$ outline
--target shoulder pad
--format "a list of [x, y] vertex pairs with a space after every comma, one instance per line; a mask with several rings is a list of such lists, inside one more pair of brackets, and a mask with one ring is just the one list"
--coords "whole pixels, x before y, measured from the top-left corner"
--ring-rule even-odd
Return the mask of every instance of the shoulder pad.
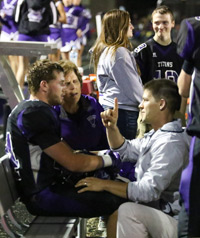
[[136, 53], [138, 53], [143, 49], [147, 47], [147, 44], [145, 43], [140, 44], [137, 48], [134, 49], [135, 54]]

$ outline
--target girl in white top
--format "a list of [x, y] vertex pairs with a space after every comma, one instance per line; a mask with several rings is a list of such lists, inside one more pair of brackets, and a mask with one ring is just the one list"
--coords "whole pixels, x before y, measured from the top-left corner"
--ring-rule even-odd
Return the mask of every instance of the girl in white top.
[[94, 44], [92, 51], [92, 57], [97, 75], [97, 84], [99, 92], [99, 100], [104, 109], [113, 108], [114, 102], [114, 98], [117, 97], [119, 104], [119, 111], [118, 126], [123, 136], [128, 139], [132, 139], [135, 138], [137, 129], [138, 106], [142, 99], [143, 88], [141, 80], [138, 74], [135, 59], [131, 54], [129, 49], [132, 48], [129, 38], [133, 37], [133, 26], [131, 23], [129, 13], [125, 11], [115, 9], [107, 12], [103, 17], [101, 34]]

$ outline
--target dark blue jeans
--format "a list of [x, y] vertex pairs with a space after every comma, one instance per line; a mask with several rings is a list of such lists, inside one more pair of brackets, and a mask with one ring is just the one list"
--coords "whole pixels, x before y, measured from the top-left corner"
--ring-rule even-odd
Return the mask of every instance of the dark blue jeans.
[[[137, 121], [139, 113], [138, 111], [132, 111], [120, 109], [118, 111], [118, 120], [117, 125], [119, 129], [121, 134], [127, 139], [133, 139], [136, 137], [137, 131]], [[109, 107], [104, 105], [101, 106], [105, 109], [104, 110], [110, 109], [109, 108]]]

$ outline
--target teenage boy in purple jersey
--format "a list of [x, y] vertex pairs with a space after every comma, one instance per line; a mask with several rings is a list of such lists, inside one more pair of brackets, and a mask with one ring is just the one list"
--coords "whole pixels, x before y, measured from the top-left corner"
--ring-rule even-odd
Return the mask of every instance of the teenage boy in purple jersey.
[[[177, 54], [176, 49], [176, 43], [172, 39], [171, 32], [175, 25], [175, 21], [173, 13], [170, 8], [164, 5], [161, 5], [155, 9], [152, 13], [152, 26], [154, 33], [154, 37], [138, 46], [134, 51], [134, 55], [137, 63], [139, 67], [141, 73], [141, 77], [143, 84], [155, 78], [163, 78], [171, 80], [177, 83], [177, 79], [181, 69], [183, 61], [181, 57]], [[182, 124], [185, 125], [185, 118], [186, 100], [183, 98], [180, 110], [181, 111], [176, 113], [176, 118], [182, 118]], [[140, 133], [141, 133], [140, 137], [143, 136], [143, 133], [140, 132], [146, 129], [139, 122], [138, 125]]]
[[176, 43], [172, 41], [171, 32], [175, 24], [173, 13], [169, 7], [163, 5], [158, 7], [153, 11], [152, 16], [152, 25], [154, 32], [154, 37], [143, 43], [137, 47], [134, 51], [134, 55], [139, 66], [141, 73], [141, 78], [144, 84], [154, 78], [164, 78], [172, 80], [176, 82], [182, 66], [183, 61], [176, 51]]

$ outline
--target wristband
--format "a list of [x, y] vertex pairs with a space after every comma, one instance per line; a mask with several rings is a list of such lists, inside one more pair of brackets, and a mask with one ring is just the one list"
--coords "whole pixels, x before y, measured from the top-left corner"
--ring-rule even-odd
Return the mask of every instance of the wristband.
[[108, 155], [102, 155], [101, 158], [102, 156], [103, 163], [103, 167], [107, 167], [112, 166], [113, 162], [112, 164], [112, 160], [110, 156]]
[[97, 155], [99, 156], [103, 156], [104, 155], [109, 153], [105, 153], [109, 151], [106, 149], [106, 150], [102, 150], [98, 151]]

